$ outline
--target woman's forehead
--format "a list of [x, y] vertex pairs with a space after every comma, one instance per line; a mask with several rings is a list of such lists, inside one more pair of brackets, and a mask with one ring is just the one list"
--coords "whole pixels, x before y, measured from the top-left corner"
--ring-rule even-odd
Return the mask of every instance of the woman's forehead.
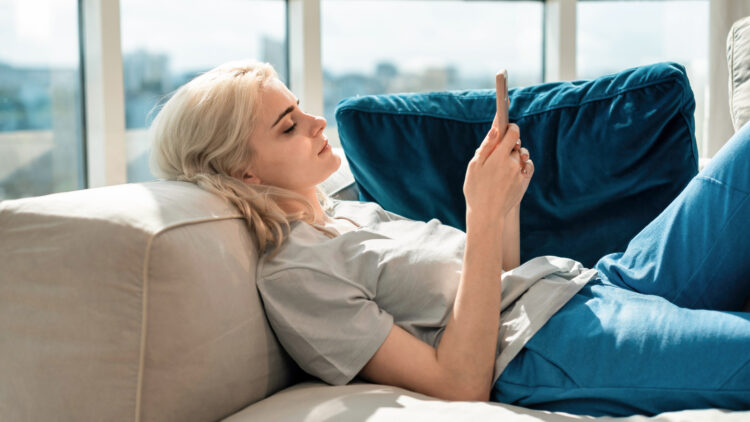
[[292, 93], [288, 90], [284, 84], [276, 79], [270, 79], [261, 85], [258, 93], [259, 97], [257, 103], [257, 108], [255, 126], [252, 138], [258, 137], [263, 138], [270, 135], [275, 128], [274, 123], [285, 110], [291, 105], [296, 103], [296, 99]]
[[262, 87], [261, 92], [265, 99], [274, 99], [274, 100], [286, 103], [287, 102], [296, 102], [296, 98], [291, 92], [285, 85], [284, 83], [277, 79], [273, 78], [266, 82]]
[[281, 81], [274, 79], [265, 84], [261, 88], [261, 105], [263, 120], [272, 120], [268, 126], [274, 122], [281, 112], [282, 112], [290, 106], [296, 104], [296, 98]]

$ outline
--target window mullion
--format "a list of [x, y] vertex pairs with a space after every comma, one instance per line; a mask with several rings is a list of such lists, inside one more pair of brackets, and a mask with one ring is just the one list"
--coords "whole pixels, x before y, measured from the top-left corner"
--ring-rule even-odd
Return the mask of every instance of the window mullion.
[[290, 89], [299, 97], [305, 111], [315, 115], [323, 115], [323, 109], [321, 41], [320, 10], [320, 0], [288, 0], [287, 6], [288, 20], [289, 72]]
[[84, 57], [86, 94], [85, 99], [88, 187], [96, 187], [115, 184], [125, 183], [127, 178], [126, 169], [124, 98], [122, 56], [120, 38], [120, 23], [119, 0], [82, 0], [83, 11], [84, 47], [82, 53]]
[[573, 80], [577, 78], [576, 60], [577, 0], [545, 0], [544, 44], [545, 48], [544, 55], [544, 81], [548, 82], [564, 80]]

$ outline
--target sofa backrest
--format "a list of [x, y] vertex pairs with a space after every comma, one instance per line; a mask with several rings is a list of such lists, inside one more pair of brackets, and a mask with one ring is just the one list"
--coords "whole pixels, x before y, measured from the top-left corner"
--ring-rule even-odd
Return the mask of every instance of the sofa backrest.
[[0, 203], [0, 357], [0, 414], [3, 420], [207, 421], [226, 417], [294, 382], [299, 371], [279, 346], [265, 318], [255, 284], [257, 250], [244, 222], [229, 204], [191, 184], [180, 182], [151, 182], [84, 190]]
[[[684, 66], [677, 63], [666, 62], [624, 70], [589, 81], [553, 82], [510, 90], [510, 121], [520, 126], [522, 143], [528, 149], [535, 164], [535, 175], [521, 204], [521, 261], [541, 255], [555, 255], [573, 258], [591, 268], [603, 254], [624, 250], [629, 240], [669, 204], [698, 171], [698, 160], [693, 117], [695, 102]], [[375, 95], [349, 98], [340, 102], [336, 112], [339, 137], [360, 192], [360, 199], [379, 203], [386, 210], [414, 219], [425, 221], [434, 218], [465, 231], [465, 203], [462, 189], [467, 165], [489, 129], [496, 110], [494, 89], [430, 93]]]

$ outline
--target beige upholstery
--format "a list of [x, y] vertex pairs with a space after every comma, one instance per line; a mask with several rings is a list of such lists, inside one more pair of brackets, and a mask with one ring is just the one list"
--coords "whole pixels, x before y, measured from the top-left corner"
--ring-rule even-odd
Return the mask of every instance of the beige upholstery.
[[358, 422], [391, 422], [395, 421], [422, 422], [490, 421], [505, 422], [577, 422], [586, 421], [603, 422], [607, 421], [634, 422], [746, 422], [750, 420], [750, 412], [732, 412], [716, 409], [705, 409], [663, 413], [652, 417], [636, 415], [624, 418], [597, 418], [564, 413], [534, 410], [504, 404], [485, 402], [454, 402], [444, 401], [396, 387], [363, 383], [355, 383], [344, 386], [329, 386], [319, 382], [303, 382], [288, 388], [226, 419], [225, 422], [286, 421], [318, 422], [323, 421]]
[[[243, 221], [229, 205], [191, 184], [176, 182], [151, 182], [77, 191], [0, 203], [0, 421], [207, 421], [230, 417], [231, 422], [301, 420], [312, 421], [414, 421], [501, 420], [510, 422], [597, 419], [527, 409], [495, 403], [446, 402], [393, 387], [365, 384], [331, 387], [318, 382], [300, 383], [300, 372], [278, 344], [265, 319], [255, 285], [256, 249]], [[733, 28], [728, 41], [732, 119], [736, 129], [750, 118], [750, 54], [746, 20]], [[709, 409], [668, 413], [649, 418], [636, 415], [624, 421], [750, 421], [750, 412], [731, 412]], [[356, 199], [356, 187], [348, 186], [344, 199]]]
[[156, 182], [92, 189], [0, 203], [0, 377], [0, 420], [206, 421], [220, 419], [295, 382], [296, 369], [276, 341], [264, 317], [254, 281], [257, 252], [244, 223], [227, 204], [191, 184], [179, 182]]
[[[113, 421], [207, 421], [230, 417], [232, 421], [336, 420], [350, 421], [428, 420], [432, 422], [464, 420], [544, 421], [579, 419], [565, 414], [529, 410], [496, 403], [445, 402], [393, 387], [365, 384], [331, 387], [318, 382], [295, 383], [300, 380], [298, 369], [278, 345], [264, 317], [254, 282], [257, 253], [246, 227], [231, 207], [191, 184], [176, 182], [153, 182], [85, 190], [0, 203], [0, 402], [0, 420]], [[670, 413], [654, 420], [696, 420], [739, 421], [750, 416], [750, 412], [726, 412], [707, 410]], [[629, 421], [651, 420], [636, 416]]]
[[746, 17], [735, 22], [731, 28], [727, 37], [727, 55], [729, 75], [728, 81], [729, 85], [729, 107], [733, 124], [735, 131], [740, 129], [750, 118], [750, 17]]

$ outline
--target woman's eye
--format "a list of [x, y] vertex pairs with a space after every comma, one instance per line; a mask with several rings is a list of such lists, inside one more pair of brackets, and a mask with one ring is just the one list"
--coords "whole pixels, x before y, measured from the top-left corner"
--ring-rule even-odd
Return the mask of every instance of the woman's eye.
[[293, 125], [288, 128], [290, 129], [285, 130], [284, 133], [291, 133], [294, 129], [296, 127], [296, 123], [293, 123], [295, 124], [291, 124]]

